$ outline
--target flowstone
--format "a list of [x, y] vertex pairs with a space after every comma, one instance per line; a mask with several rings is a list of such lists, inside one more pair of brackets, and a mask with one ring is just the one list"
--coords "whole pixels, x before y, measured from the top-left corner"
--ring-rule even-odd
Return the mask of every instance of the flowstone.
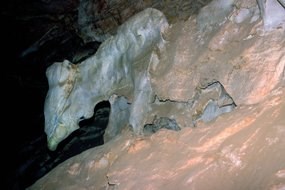
[[142, 133], [143, 125], [146, 121], [146, 116], [150, 109], [149, 104], [151, 103], [153, 94], [148, 77], [148, 67], [152, 62], [153, 52], [161, 52], [165, 43], [162, 36], [168, 27], [168, 23], [163, 13], [155, 9], [149, 8], [132, 17], [118, 28], [116, 35], [109, 38], [102, 43], [95, 55], [91, 57], [79, 64], [75, 65], [66, 60], [61, 63], [55, 63], [47, 69], [46, 73], [49, 85], [49, 90], [46, 98], [44, 111], [45, 117], [45, 129], [48, 139], [48, 146], [50, 150], [55, 150], [60, 142], [68, 136], [74, 131], [79, 128], [78, 123], [82, 120], [92, 117], [94, 108], [96, 104], [104, 100], [108, 100], [111, 96], [115, 94], [126, 97], [132, 104], [130, 114], [129, 123], [137, 134]]
[[283, 0], [257, 0], [260, 10], [262, 18], [263, 18], [263, 22], [265, 30], [270, 30], [281, 26], [285, 27], [285, 1]]
[[[108, 126], [104, 137], [108, 140], [114, 137], [123, 127], [127, 125], [131, 126], [136, 135], [143, 135], [144, 131], [144, 126], [154, 121], [152, 128], [155, 131], [161, 128], [166, 128], [178, 130], [182, 127], [196, 125], [197, 121], [201, 120], [205, 122], [210, 122], [220, 115], [231, 111], [235, 108], [235, 103], [218, 81], [206, 83], [200, 87], [197, 87], [195, 96], [191, 100], [179, 101], [172, 100], [160, 101], [153, 89], [150, 71], [164, 62], [160, 60], [161, 55], [167, 56], [164, 51], [166, 42], [163, 37], [168, 28], [168, 23], [164, 15], [156, 9], [149, 8], [134, 16], [117, 29], [117, 35], [111, 37], [102, 44], [94, 56], [91, 57], [79, 64], [75, 65], [66, 60], [62, 63], [54, 63], [47, 71], [48, 82], [50, 87], [46, 98], [45, 107], [45, 129], [48, 139], [48, 146], [50, 150], [55, 150], [60, 142], [68, 136], [74, 131], [79, 128], [78, 123], [82, 120], [92, 117], [95, 105], [99, 102], [109, 100], [111, 107], [111, 112]], [[181, 120], [183, 114], [187, 116], [181, 126]], [[158, 120], [153, 119], [156, 117], [163, 118]]]

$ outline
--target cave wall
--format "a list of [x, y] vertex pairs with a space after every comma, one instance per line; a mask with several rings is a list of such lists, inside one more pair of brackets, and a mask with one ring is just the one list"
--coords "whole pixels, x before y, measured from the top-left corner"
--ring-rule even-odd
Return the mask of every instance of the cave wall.
[[[208, 52], [203, 56], [191, 56], [191, 62], [207, 63], [200, 69], [203, 73], [192, 78], [188, 76], [196, 67], [195, 63], [192, 68], [185, 68], [182, 60], [174, 59], [168, 60], [183, 64], [176, 68], [173, 73], [165, 78], [170, 80], [172, 76], [179, 74], [186, 77], [180, 81], [179, 91], [170, 91], [164, 96], [166, 92], [162, 92], [161, 87], [166, 89], [175, 86], [171, 80], [169, 85], [163, 80], [153, 81], [153, 85], [158, 84], [159, 88], [155, 87], [162, 99], [171, 98], [176, 101], [191, 98], [193, 94], [183, 87], [189, 85], [193, 90], [203, 74], [208, 76], [204, 69], [209, 66], [216, 71], [220, 69], [213, 65], [218, 62], [215, 57], [232, 55], [227, 48], [236, 43], [230, 39], [234, 36], [246, 43], [240, 48], [251, 47], [250, 53], [243, 52], [240, 57], [236, 56], [233, 60], [228, 59], [223, 63], [219, 63], [228, 71], [232, 70], [234, 74], [230, 76], [221, 71], [219, 77], [215, 74], [210, 74], [208, 78], [202, 78], [207, 82], [210, 77], [220, 80], [238, 104], [253, 104], [262, 100], [274, 87], [278, 82], [285, 83], [284, 61], [283, 48], [283, 40], [269, 35], [268, 38], [277, 43], [268, 44], [262, 39], [254, 45], [249, 44], [252, 38], [261, 38], [268, 35], [258, 27], [251, 30], [241, 29], [241, 37], [239, 38], [240, 33], [228, 26], [223, 26], [222, 31], [216, 30], [218, 38], [208, 38], [202, 35], [195, 36], [193, 40], [185, 37], [191, 34], [182, 31], [190, 29], [180, 23], [174, 24], [181, 19], [186, 21], [190, 15], [199, 14], [199, 9], [211, 1], [152, 1], [78, 1], [74, 0], [62, 1], [16, 1], [6, 2], [1, 8], [1, 19], [3, 26], [3, 57], [10, 62], [5, 64], [4, 79], [4, 89], [14, 88], [3, 95], [11, 104], [5, 108], [5, 116], [11, 123], [9, 127], [5, 127], [3, 134], [13, 134], [12, 142], [20, 141], [19, 145], [11, 145], [3, 147], [7, 155], [5, 159], [9, 163], [21, 157], [16, 158], [15, 153], [24, 142], [29, 143], [31, 139], [43, 132], [43, 104], [47, 89], [47, 82], [44, 75], [46, 67], [57, 61], [61, 61], [66, 58], [74, 62], [78, 62], [94, 53], [101, 43], [85, 44], [95, 39], [100, 41], [100, 34], [115, 34], [115, 28], [136, 12], [151, 6], [163, 11], [172, 25], [179, 28], [173, 33], [184, 36], [181, 40], [171, 36], [173, 49], [169, 48], [169, 54], [174, 50], [184, 49], [190, 54], [194, 54], [198, 51], [202, 51], [201, 44], [208, 44]], [[241, 3], [234, 4], [234, 14], [226, 15], [237, 24], [242, 24], [250, 18], [253, 27], [259, 20], [259, 12], [255, 1], [240, 1]], [[269, 22], [272, 15], [270, 11], [270, 4], [265, 4], [266, 11], [263, 16]], [[229, 87], [244, 77], [236, 89]], [[78, 18], [78, 6], [83, 12], [84, 17]], [[184, 46], [188, 39], [192, 45]], [[285, 11], [278, 6], [282, 16]], [[187, 125], [181, 118], [179, 124]], [[275, 53], [266, 50], [269, 49], [274, 49]], [[86, 28], [91, 30], [84, 31], [80, 28]], [[260, 64], [267, 65], [267, 66], [260, 68]], [[274, 2], [268, 0], [263, 2], [267, 3]], [[258, 83], [247, 83], [252, 80]], [[226, 64], [230, 61], [234, 66]], [[174, 53], [178, 58], [181, 54]], [[165, 115], [172, 115], [171, 111]], [[193, 27], [196, 21], [192, 20]], [[242, 74], [237, 74], [240, 69]], [[260, 53], [260, 47], [264, 47]], [[166, 68], [158, 68], [162, 71]], [[222, 18], [222, 22], [227, 21]], [[283, 29], [279, 26], [279, 31]], [[227, 76], [231, 78], [229, 82]], [[238, 45], [233, 47], [239, 48]]]
[[169, 0], [159, 1], [161, 0], [102, 0], [98, 1], [94, 0], [81, 0], [79, 5], [78, 14], [78, 24], [80, 33], [85, 42], [92, 41], [102, 41], [106, 39], [110, 34], [114, 34], [117, 27], [126, 21], [130, 17], [148, 7], [155, 8], [163, 12], [166, 16], [169, 22], [172, 23], [178, 20], [186, 20], [190, 15], [197, 14], [200, 8], [206, 5], [211, 0], [195, 1], [183, 0], [178, 2]]

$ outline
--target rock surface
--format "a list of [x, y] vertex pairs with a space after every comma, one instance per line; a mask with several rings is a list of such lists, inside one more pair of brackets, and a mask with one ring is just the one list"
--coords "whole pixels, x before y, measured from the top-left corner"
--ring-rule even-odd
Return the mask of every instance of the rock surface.
[[[84, 152], [64, 162], [54, 169], [28, 189], [122, 189], [250, 189], [276, 189], [281, 190], [285, 188], [285, 143], [284, 139], [285, 131], [285, 39], [285, 28], [279, 27], [269, 31], [264, 29], [261, 18], [256, 19], [254, 14], [234, 7], [227, 18], [220, 23], [202, 31], [198, 27], [196, 17], [191, 17], [185, 22], [181, 21], [172, 25], [166, 37], [167, 45], [165, 54], [158, 55], [161, 63], [150, 69], [152, 87], [158, 98], [158, 103], [165, 103], [164, 109], [157, 107], [158, 117], [174, 118], [181, 130], [176, 131], [161, 129], [149, 136], [136, 137], [127, 127], [122, 133], [103, 145]], [[197, 88], [213, 83], [213, 81], [219, 81], [237, 106], [232, 112], [223, 114], [216, 119], [208, 122], [198, 121], [196, 128], [191, 128], [192, 114], [183, 107], [194, 99]], [[257, 4], [253, 1], [241, 1], [240, 7], [245, 7], [249, 10], [256, 10]], [[241, 14], [247, 15], [241, 20]]]
[[80, 153], [90, 148], [104, 144], [105, 138], [103, 138], [104, 133], [108, 123], [110, 112], [110, 105], [103, 102], [97, 105], [95, 109], [95, 113], [93, 117], [80, 123], [80, 128], [61, 143], [57, 151], [52, 152], [47, 149], [46, 144], [46, 137], [44, 134], [34, 140], [27, 143], [23, 143], [20, 149], [15, 156], [19, 158], [14, 166], [16, 171], [10, 176], [5, 176], [5, 182], [12, 184], [6, 188], [8, 189], [19, 190], [24, 189], [32, 184], [37, 180], [42, 177], [56, 166], [67, 159]]
[[[1, 13], [2, 31], [2, 60], [10, 60], [5, 64], [4, 75], [4, 89], [9, 89], [8, 93], [4, 93], [4, 99], [11, 103], [4, 107], [5, 113], [4, 118], [11, 124], [2, 128], [2, 133], [14, 136], [9, 142], [9, 146], [3, 146], [3, 151], [6, 155], [3, 162], [9, 166], [5, 170], [4, 186], [8, 189], [21, 190], [35, 181], [38, 177], [43, 175], [55, 165], [53, 162], [58, 163], [72, 155], [68, 148], [60, 153], [51, 153], [46, 150], [46, 137], [44, 133], [44, 122], [43, 109], [45, 97], [48, 89], [47, 82], [45, 75], [46, 68], [55, 62], [61, 61], [67, 59], [74, 63], [82, 62], [85, 59], [96, 52], [100, 43], [96, 41], [86, 43], [83, 41], [89, 37], [82, 34], [80, 29], [91, 24], [91, 32], [100, 28], [102, 32], [116, 31], [117, 26], [122, 23], [131, 16], [147, 7], [154, 7], [164, 12], [169, 20], [169, 21], [174, 22], [180, 19], [186, 20], [191, 15], [196, 14], [201, 7], [207, 4], [210, 0], [197, 1], [193, 0], [174, 1], [146, 0], [139, 1], [121, 0], [80, 1], [76, 0], [30, 0], [26, 1], [16, 0], [11, 1], [3, 1], [0, 9]], [[76, 149], [77, 153], [86, 148], [90, 148], [90, 144], [96, 145], [97, 138], [89, 144], [91, 136], [96, 132], [95, 128], [90, 129], [88, 133], [83, 132], [85, 131], [78, 132], [84, 136], [74, 136], [66, 146]], [[91, 12], [81, 17], [78, 12], [81, 2], [87, 2]], [[105, 140], [118, 131], [117, 129], [108, 127], [105, 136]], [[74, 142], [82, 142], [78, 139], [87, 139], [86, 144], [74, 145], [70, 145]], [[116, 115], [124, 122], [124, 117], [128, 114], [127, 110], [125, 113]], [[89, 21], [80, 25], [78, 16]], [[2, 144], [7, 144], [6, 140], [2, 138]]]
[[55, 63], [48, 68], [46, 73], [49, 85], [49, 90], [46, 97], [44, 110], [45, 118], [45, 129], [48, 139], [48, 146], [50, 150], [55, 150], [58, 144], [67, 137], [74, 131], [79, 128], [78, 124], [81, 120], [90, 118], [93, 114], [95, 105], [102, 101], [107, 100], [115, 94], [126, 97], [132, 104], [130, 113], [129, 124], [132, 125], [135, 131], [142, 131], [141, 127], [144, 123], [153, 95], [148, 76], [148, 69], [151, 62], [152, 52], [155, 50], [160, 51], [164, 46], [163, 36], [169, 25], [163, 13], [157, 9], [147, 8], [129, 19], [118, 28], [118, 33], [104, 41], [95, 54], [79, 64], [75, 65], [67, 60]]
[[284, 160], [285, 156], [284, 150], [285, 121], [284, 117], [285, 109], [284, 88], [273, 90], [263, 102], [250, 106], [240, 106], [228, 115], [224, 115], [214, 122], [207, 124], [201, 123], [198, 128], [184, 128], [179, 131], [161, 130], [149, 137], [139, 138], [133, 138], [131, 131], [124, 131], [121, 135], [102, 146], [91, 149], [61, 164], [28, 189], [113, 189], [183, 189], [187, 188], [194, 189], [206, 189], [210, 188], [217, 189], [285, 189], [285, 164]]

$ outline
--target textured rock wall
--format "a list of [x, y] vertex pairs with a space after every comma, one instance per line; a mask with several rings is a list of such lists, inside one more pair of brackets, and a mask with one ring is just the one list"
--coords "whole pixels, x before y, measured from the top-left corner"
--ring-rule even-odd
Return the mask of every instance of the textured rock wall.
[[[166, 55], [158, 66], [151, 71], [153, 84], [155, 90], [160, 98], [181, 101], [192, 99], [197, 86], [206, 84], [214, 80], [220, 81], [238, 105], [243, 104], [253, 104], [260, 101], [279, 83], [284, 71], [285, 59], [284, 54], [285, 50], [284, 31], [282, 27], [271, 32], [266, 32], [263, 27], [263, 23], [261, 19], [252, 19], [256, 14], [249, 14], [248, 18], [239, 23], [236, 19], [244, 9], [252, 10], [257, 8], [257, 3], [251, 3], [250, 7], [248, 2], [240, 2], [239, 7], [234, 8], [227, 18], [221, 22], [206, 28], [203, 32], [197, 32], [199, 29], [199, 22], [207, 22], [204, 20], [193, 20], [189, 19], [187, 22], [174, 24], [170, 30], [167, 38], [169, 42], [167, 46]], [[207, 23], [212, 24], [212, 17]]]
[[47, 69], [47, 75], [49, 83], [49, 89], [45, 103], [45, 129], [48, 139], [48, 145], [51, 150], [55, 150], [58, 144], [75, 130], [79, 128], [78, 122], [86, 118], [90, 118], [93, 114], [95, 105], [101, 101], [107, 100], [114, 94], [123, 95], [132, 101], [131, 115], [129, 123], [138, 131], [142, 131], [142, 125], [144, 122], [146, 113], [149, 108], [148, 104], [151, 102], [152, 92], [148, 76], [148, 65], [150, 64], [151, 54], [156, 48], [158, 52], [164, 46], [163, 33], [167, 30], [169, 25], [163, 13], [156, 9], [148, 8], [134, 16], [118, 28], [118, 34], [109, 38], [101, 45], [96, 54], [76, 66], [66, 60], [61, 63], [56, 63]]
[[[249, 1], [238, 1], [225, 18], [214, 22], [209, 21], [210, 27], [199, 30], [199, 19], [192, 17], [185, 21], [178, 22], [172, 25], [165, 36], [166, 42], [166, 51], [155, 56], [159, 64], [153, 64], [148, 71], [151, 82], [151, 87], [156, 96], [154, 109], [155, 113], [161, 120], [154, 120], [154, 126], [145, 129], [158, 132], [148, 136], [134, 137], [132, 132], [127, 130], [104, 145], [85, 152], [65, 162], [41, 179], [28, 189], [162, 189], [272, 189], [283, 190], [285, 186], [284, 142], [285, 124], [284, 116], [285, 110], [284, 88], [285, 84], [285, 44], [284, 27], [280, 26], [270, 31], [264, 30], [263, 22], [259, 16], [257, 4], [255, 0]], [[219, 82], [238, 106], [235, 110], [207, 123], [203, 122], [198, 122], [197, 128], [190, 128], [192, 112], [188, 109], [194, 100], [210, 101], [214, 96], [221, 97], [219, 90], [204, 99], [203, 93], [197, 93], [202, 98], [197, 97], [196, 93], [207, 89], [210, 85]], [[172, 126], [177, 132], [159, 129], [161, 125]], [[202, 119], [208, 119], [206, 106], [206, 115], [200, 115]]]
[[190, 15], [198, 13], [199, 9], [211, 1], [209, 0], [201, 0], [197, 1], [191, 0], [181, 0], [179, 1], [169, 0], [107, 0], [81, 0], [79, 6], [78, 22], [79, 28], [81, 35], [85, 42], [92, 41], [102, 41], [106, 39], [109, 35], [115, 33], [117, 27], [127, 20], [130, 17], [148, 7], [156, 8], [164, 13], [170, 23], [174, 22], [178, 20], [186, 20]]
[[272, 28], [281, 27], [280, 25], [283, 25], [284, 28], [285, 24], [285, 4], [284, 0], [257, 0], [259, 6], [261, 11], [261, 15], [263, 19], [263, 23], [266, 30], [271, 30]]
[[[279, 34], [283, 30], [278, 30], [267, 33], [262, 27], [258, 29], [258, 19], [253, 19], [256, 14], [248, 14], [242, 19], [236, 19], [247, 9], [248, 11], [257, 9], [257, 3], [240, 2], [234, 6], [234, 1], [225, 2], [221, 0], [216, 0], [209, 4], [200, 11], [196, 19], [190, 19], [176, 23], [169, 27], [163, 13], [154, 9], [147, 9], [137, 14], [118, 28], [117, 34], [109, 38], [102, 44], [97, 53], [86, 61], [80, 64], [78, 68], [64, 63], [52, 70], [67, 71], [62, 73], [48, 73], [48, 77], [52, 82], [59, 75], [59, 85], [54, 88], [54, 84], [50, 82], [51, 88], [46, 103], [46, 129], [50, 150], [55, 149], [58, 143], [65, 138], [73, 131], [78, 128], [77, 124], [80, 119], [90, 117], [94, 106], [100, 101], [108, 99], [114, 93], [128, 97], [132, 104], [129, 122], [136, 134], [141, 134], [144, 125], [163, 109], [158, 107], [158, 111], [152, 111], [153, 97], [157, 96], [161, 101], [168, 100], [179, 103], [203, 101], [196, 107], [186, 103], [182, 106], [189, 107], [184, 110], [189, 117], [185, 118], [176, 113], [163, 116], [178, 119], [178, 123], [185, 127], [189, 126], [199, 118], [205, 121], [211, 120], [222, 113], [231, 111], [235, 105], [254, 104], [261, 101], [277, 86], [284, 71], [285, 62], [284, 57], [284, 40], [283, 35]], [[217, 91], [220, 97], [215, 99], [202, 93], [206, 98], [197, 97], [197, 91], [217, 82], [224, 90]], [[225, 104], [218, 103], [225, 93], [230, 94], [226, 99], [230, 101], [228, 109], [224, 109]], [[221, 9], [219, 14], [215, 14], [208, 18], [210, 10], [216, 10]], [[65, 79], [64, 73], [70, 75], [70, 81]], [[176, 108], [176, 105], [169, 108], [169, 113]], [[267, 44], [268, 39], [273, 43]], [[267, 38], [259, 38], [264, 35]], [[166, 40], [162, 39], [162, 35]]]

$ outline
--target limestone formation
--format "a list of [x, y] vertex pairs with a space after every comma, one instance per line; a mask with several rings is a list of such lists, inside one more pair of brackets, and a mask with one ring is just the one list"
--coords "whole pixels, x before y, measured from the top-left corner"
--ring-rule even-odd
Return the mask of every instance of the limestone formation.
[[109, 99], [109, 101], [111, 105], [111, 111], [109, 119], [108, 125], [106, 128], [104, 135], [104, 143], [105, 143], [113, 138], [121, 132], [124, 127], [128, 125], [128, 121], [130, 116], [130, 105], [125, 97], [120, 96], [113, 94]]
[[171, 119], [166, 117], [160, 117], [158, 118], [156, 117], [153, 122], [152, 124], [148, 124], [144, 126], [144, 134], [146, 134], [150, 133], [150, 134], [154, 133], [163, 128], [165, 129], [177, 131], [181, 130], [181, 129], [177, 123], [175, 119]]
[[[161, 101], [153, 89], [151, 82], [152, 78], [156, 77], [148, 72], [155, 69], [160, 64], [165, 64], [159, 58], [163, 53], [165, 42], [162, 37], [168, 26], [167, 21], [161, 12], [154, 9], [146, 9], [119, 27], [117, 35], [110, 38], [103, 43], [96, 54], [78, 65], [74, 65], [67, 61], [60, 63], [56, 63], [47, 70], [47, 75], [50, 87], [46, 100], [45, 109], [45, 130], [48, 137], [48, 145], [51, 150], [55, 150], [58, 144], [70, 134], [77, 129], [79, 121], [89, 118], [93, 115], [93, 109], [98, 102], [105, 100], [109, 100], [111, 104], [111, 113], [109, 123], [105, 135], [107, 141], [115, 136], [125, 125], [131, 125], [136, 135], [143, 134], [144, 125], [153, 121], [157, 121], [153, 117], [168, 118], [179, 123], [182, 127], [191, 126], [196, 126], [197, 121], [201, 120], [205, 122], [210, 122], [220, 115], [232, 111], [236, 105], [231, 97], [225, 90], [221, 83], [215, 80], [211, 82], [202, 81], [203, 83], [201, 87], [197, 87], [193, 97], [182, 101], [171, 100]], [[182, 116], [181, 113], [185, 113], [188, 118], [181, 121]], [[129, 100], [131, 105], [127, 105]]]
[[196, 93], [194, 97], [192, 111], [193, 109], [193, 122], [194, 126], [196, 125], [197, 121], [201, 120], [205, 122], [209, 122], [213, 120], [219, 116], [219, 115], [230, 112], [236, 107], [236, 105], [231, 96], [227, 93], [222, 84], [218, 81], [214, 81], [214, 82], [207, 84], [206, 86], [198, 87]]
[[[263, 21], [259, 15], [256, 0], [241, 0], [221, 22], [212, 26], [218, 26], [213, 30], [201, 31], [194, 16], [187, 21], [174, 24], [167, 31], [165, 38], [167, 42], [163, 52], [156, 51], [143, 52], [145, 56], [123, 65], [121, 60], [134, 59], [128, 55], [118, 56], [118, 51], [113, 51], [117, 57], [112, 57], [105, 47], [111, 47], [111, 40], [104, 44], [96, 55], [76, 66], [68, 63], [54, 65], [55, 76], [49, 76], [51, 90], [56, 92], [57, 99], [64, 102], [55, 101], [54, 108], [61, 106], [67, 108], [60, 112], [50, 112], [63, 121], [69, 130], [68, 121], [83, 116], [87, 118], [89, 108], [93, 109], [97, 101], [109, 100], [111, 108], [110, 122], [106, 132], [111, 140], [104, 145], [85, 152], [65, 162], [28, 189], [80, 189], [84, 188], [95, 189], [176, 189], [284, 189], [285, 185], [284, 145], [285, 123], [284, 117], [285, 109], [284, 89], [285, 79], [285, 43], [284, 28], [279, 27], [264, 33]], [[147, 124], [143, 131], [157, 132], [137, 139], [130, 130], [125, 130], [117, 137], [113, 138], [124, 125], [137, 123], [138, 129]], [[109, 84], [124, 75], [119, 86]], [[177, 130], [179, 125], [180, 131], [160, 130], [164, 128]], [[110, 62], [97, 63], [105, 58]], [[186, 128], [192, 125], [198, 128]], [[119, 39], [114, 35], [113, 39]], [[121, 67], [115, 66], [121, 63]], [[112, 72], [115, 68], [118, 72]], [[74, 73], [77, 77], [71, 77]]]
[[[256, 9], [249, 8], [249, 6], [241, 6], [244, 2], [240, 1], [230, 0], [229, 1], [225, 0], [213, 0], [213, 1], [201, 9], [197, 17], [197, 23], [200, 30], [202, 31], [211, 29], [216, 28], [224, 23], [234, 8], [240, 9], [240, 14], [236, 18], [236, 22], [240, 22], [244, 19], [250, 17], [254, 14], [256, 15]], [[268, 31], [278, 27], [283, 26], [284, 28], [285, 22], [285, 0], [256, 0], [259, 7], [259, 12], [263, 20], [264, 29]], [[257, 17], [253, 18], [255, 22]]]
[[262, 18], [263, 18], [263, 22], [265, 30], [271, 30], [277, 27], [283, 26], [284, 28], [285, 24], [285, 1], [283, 0], [257, 0], [260, 10]]
[[137, 134], [142, 130], [141, 124], [145, 122], [145, 116], [149, 109], [148, 105], [151, 101], [152, 92], [149, 81], [147, 69], [150, 64], [153, 50], [158, 51], [163, 48], [164, 42], [162, 35], [168, 27], [168, 23], [164, 15], [156, 9], [148, 8], [131, 18], [125, 23], [119, 27], [116, 35], [109, 38], [101, 45], [96, 54], [78, 65], [75, 65], [66, 60], [62, 63], [56, 63], [47, 69], [47, 74], [49, 85], [49, 90], [46, 98], [45, 107], [45, 131], [47, 135], [49, 149], [55, 150], [59, 143], [75, 130], [79, 128], [78, 122], [86, 118], [90, 118], [93, 114], [93, 110], [96, 104], [103, 100], [107, 100], [114, 94], [125, 96], [132, 102], [131, 114], [129, 122]]
[[[45, 112], [46, 122], [45, 126], [50, 149], [54, 150], [58, 144], [72, 132], [78, 128], [78, 122], [92, 116], [94, 107], [100, 101], [109, 100], [115, 111], [119, 104], [112, 103], [112, 97], [116, 96], [126, 98], [123, 102], [125, 108], [130, 102], [129, 113], [125, 112], [119, 128], [127, 124], [132, 127], [135, 134], [139, 135], [143, 134], [143, 125], [152, 122], [155, 116], [174, 119], [180, 127], [195, 126], [198, 121], [211, 122], [220, 115], [232, 111], [236, 105], [246, 105], [255, 104], [261, 101], [275, 88], [284, 72], [284, 39], [277, 35], [266, 36], [279, 43], [273, 43], [265, 45], [266, 41], [262, 38], [257, 38], [258, 31], [255, 9], [258, 5], [253, 3], [247, 8], [253, 12], [238, 13], [237, 9], [232, 9], [234, 1], [229, 1], [213, 21], [204, 20], [206, 6], [197, 17], [198, 27], [194, 28], [191, 18], [185, 25], [178, 23], [169, 27], [166, 18], [160, 11], [150, 8], [137, 14], [117, 29], [117, 34], [104, 41], [95, 55], [77, 65], [73, 65], [67, 61], [53, 64], [47, 71], [50, 87], [46, 101]], [[198, 22], [210, 25], [225, 22], [218, 31], [209, 31], [214, 38], [200, 37], [206, 34], [202, 32]], [[116, 117], [110, 117], [110, 123], [114, 123], [107, 130], [111, 139], [116, 133]], [[239, 23], [246, 24], [253, 28], [251, 32], [244, 28], [239, 28]], [[214, 1], [206, 7], [217, 6], [224, 1]], [[242, 51], [238, 42], [243, 42], [243, 47], [248, 51]], [[225, 16], [231, 12], [234, 22]], [[271, 56], [270, 48], [275, 48], [274, 56]], [[256, 38], [253, 42], [249, 39]], [[224, 60], [219, 61], [217, 57]], [[167, 38], [167, 43], [163, 38]]]

